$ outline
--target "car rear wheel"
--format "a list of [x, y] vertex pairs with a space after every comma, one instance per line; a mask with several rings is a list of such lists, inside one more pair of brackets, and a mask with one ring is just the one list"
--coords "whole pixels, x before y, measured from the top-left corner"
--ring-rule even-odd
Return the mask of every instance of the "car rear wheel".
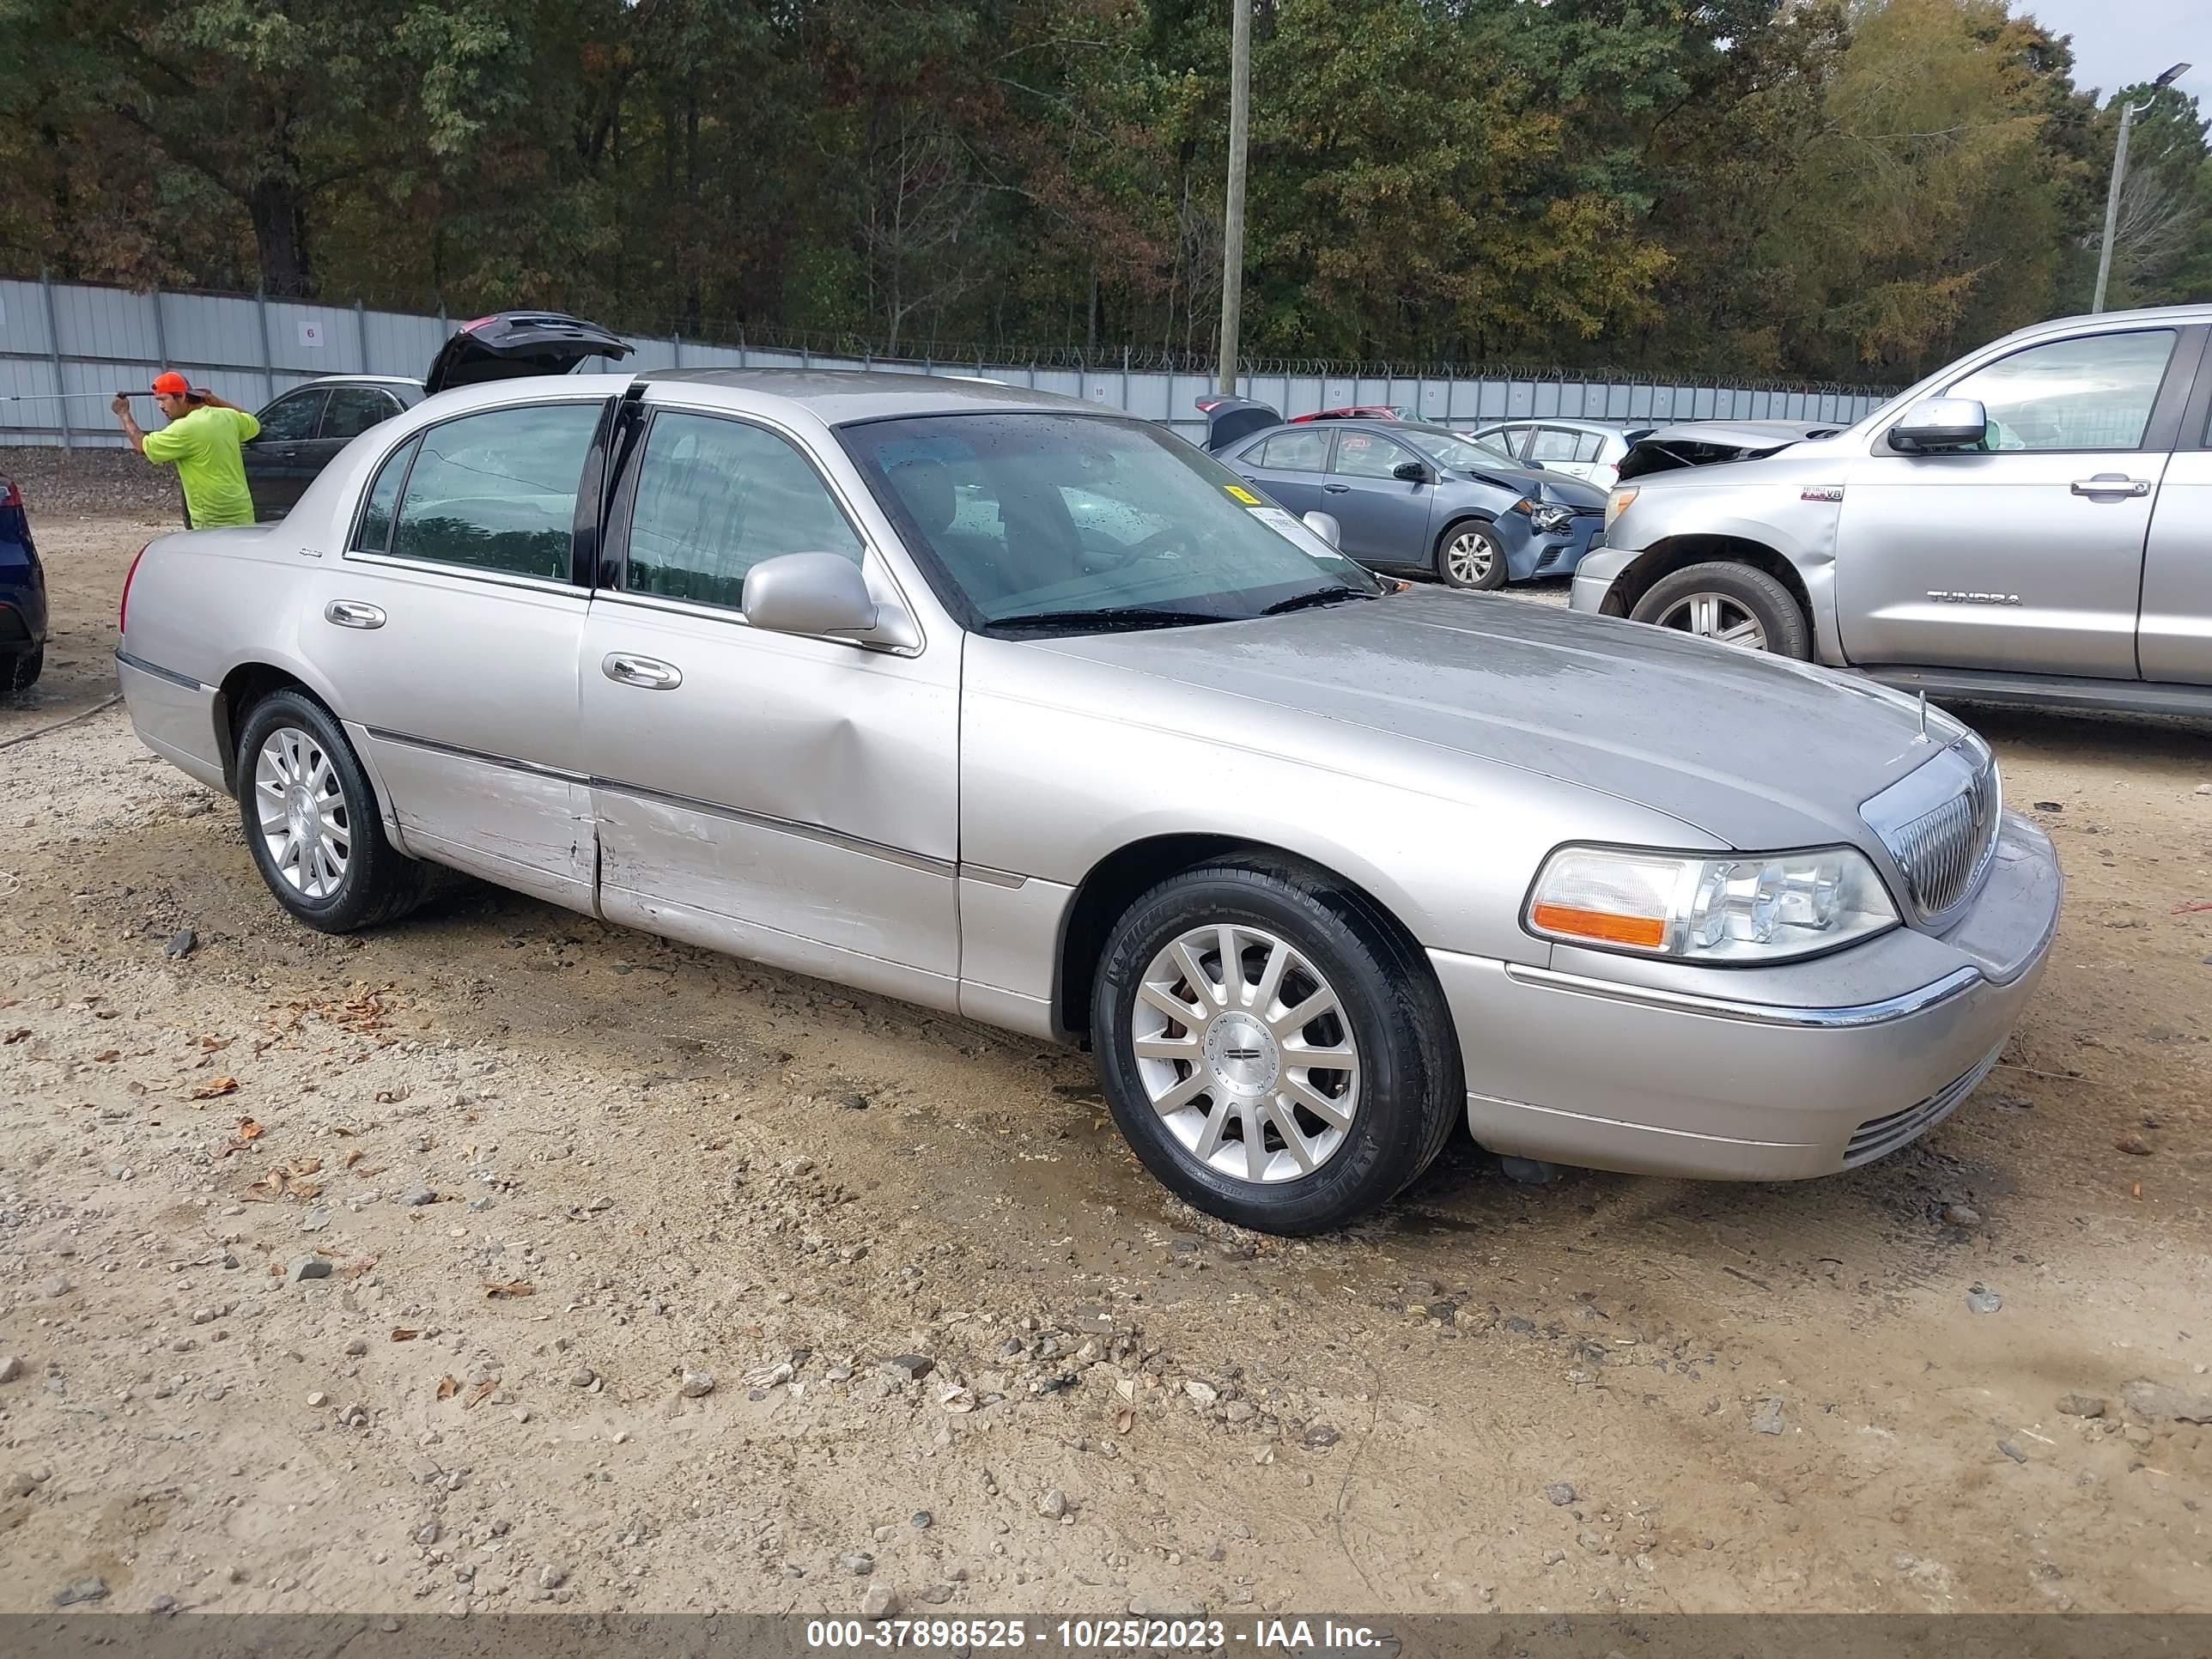
[[1468, 520], [1449, 526], [1439, 541], [1435, 562], [1439, 579], [1451, 586], [1486, 592], [1503, 586], [1507, 576], [1504, 552], [1493, 526], [1477, 520]]
[[42, 674], [44, 663], [43, 645], [0, 659], [0, 694], [12, 697], [25, 693], [35, 684]]
[[1315, 872], [1261, 864], [1203, 866], [1172, 878], [1141, 897], [1113, 928], [1093, 991], [1092, 1033], [1105, 1093], [1121, 1130], [1146, 1166], [1171, 1191], [1206, 1213], [1261, 1231], [1299, 1236], [1349, 1224], [1388, 1202], [1434, 1160], [1465, 1107], [1460, 1062], [1447, 1012], [1426, 963], [1367, 900]]
[[401, 855], [386, 839], [372, 789], [339, 724], [325, 708], [300, 690], [276, 690], [253, 706], [240, 734], [237, 786], [242, 824], [258, 870], [275, 897], [294, 917], [319, 931], [342, 934], [397, 920], [416, 908], [431, 888], [433, 867]]
[[1641, 596], [1631, 611], [1632, 619], [1752, 650], [1761, 650], [1803, 661], [1810, 656], [1810, 630], [1804, 612], [1787, 587], [1767, 572], [1738, 562], [1712, 562], [1687, 567], [1661, 579]]

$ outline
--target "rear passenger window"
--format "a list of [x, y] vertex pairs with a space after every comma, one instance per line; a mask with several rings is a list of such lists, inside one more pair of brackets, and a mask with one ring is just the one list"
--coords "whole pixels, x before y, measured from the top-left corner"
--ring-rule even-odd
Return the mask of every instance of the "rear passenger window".
[[629, 526], [626, 591], [737, 609], [741, 606], [744, 578], [754, 564], [795, 552], [831, 552], [861, 563], [864, 545], [809, 459], [788, 441], [764, 428], [726, 418], [663, 411], [654, 416], [637, 476], [636, 496]]
[[1543, 427], [1537, 428], [1535, 441], [1528, 458], [1539, 463], [1577, 461], [1579, 434], [1569, 428]]
[[1269, 469], [1320, 472], [1325, 469], [1328, 441], [1326, 431], [1282, 433], [1264, 441], [1255, 464]]
[[319, 435], [324, 440], [349, 440], [399, 411], [398, 403], [388, 394], [371, 387], [359, 386], [332, 387], [322, 419]]
[[388, 553], [395, 507], [410, 463], [419, 446], [419, 439], [403, 446], [386, 460], [372, 484], [353, 546], [359, 550]]
[[405, 484], [391, 547], [395, 556], [490, 572], [566, 581], [571, 579], [573, 526], [581, 470], [600, 418], [603, 406], [596, 403], [527, 405], [493, 410], [448, 422], [426, 431]]
[[326, 393], [319, 388], [287, 395], [269, 405], [256, 416], [260, 428], [259, 437], [269, 441], [293, 441], [313, 439]]

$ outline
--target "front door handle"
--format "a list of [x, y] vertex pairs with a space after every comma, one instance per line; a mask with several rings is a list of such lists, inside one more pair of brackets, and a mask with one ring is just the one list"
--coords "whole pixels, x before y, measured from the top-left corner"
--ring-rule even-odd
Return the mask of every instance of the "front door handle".
[[380, 607], [368, 603], [340, 599], [331, 601], [326, 606], [324, 613], [327, 621], [337, 626], [364, 629], [381, 629], [386, 620], [386, 614]]
[[657, 659], [623, 653], [609, 653], [603, 660], [603, 672], [611, 681], [639, 688], [660, 690], [675, 689], [682, 684], [683, 675], [675, 665]]
[[1325, 492], [1334, 494], [1348, 493], [1352, 486], [1336, 483], [1323, 483], [1322, 489]]
[[2097, 475], [2089, 479], [2075, 481], [2070, 486], [2071, 494], [2086, 496], [2142, 497], [2150, 494], [2153, 487], [2149, 481], [2132, 479], [2123, 474], [2110, 473]]

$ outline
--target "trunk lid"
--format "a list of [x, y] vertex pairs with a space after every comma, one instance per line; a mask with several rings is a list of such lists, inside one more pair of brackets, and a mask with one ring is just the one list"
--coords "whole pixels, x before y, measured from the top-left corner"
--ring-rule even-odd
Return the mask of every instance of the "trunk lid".
[[601, 356], [618, 360], [632, 354], [632, 345], [598, 324], [562, 313], [532, 311], [499, 313], [464, 324], [441, 347], [424, 378], [425, 393], [508, 379], [573, 372], [586, 357]]

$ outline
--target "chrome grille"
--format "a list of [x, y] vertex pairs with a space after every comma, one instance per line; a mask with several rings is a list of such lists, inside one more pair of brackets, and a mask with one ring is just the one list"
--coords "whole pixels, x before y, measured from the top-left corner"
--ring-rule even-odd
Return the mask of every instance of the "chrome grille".
[[[1881, 835], [1905, 880], [1910, 902], [1922, 922], [1940, 920], [1972, 896], [1995, 849], [2001, 816], [2001, 786], [1995, 763], [1977, 744], [1970, 750], [1962, 744], [1866, 805], [1865, 816]], [[1931, 793], [1941, 793], [1932, 805], [1927, 804]]]

